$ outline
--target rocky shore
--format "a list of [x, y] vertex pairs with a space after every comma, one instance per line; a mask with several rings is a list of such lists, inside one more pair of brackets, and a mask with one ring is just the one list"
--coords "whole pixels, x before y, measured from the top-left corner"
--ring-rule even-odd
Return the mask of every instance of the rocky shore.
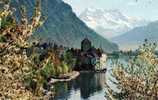
[[65, 82], [70, 81], [74, 79], [80, 75], [81, 74], [77, 71], [73, 71], [70, 73], [61, 75], [58, 77], [52, 77], [49, 82], [49, 84], [53, 84], [59, 82]]

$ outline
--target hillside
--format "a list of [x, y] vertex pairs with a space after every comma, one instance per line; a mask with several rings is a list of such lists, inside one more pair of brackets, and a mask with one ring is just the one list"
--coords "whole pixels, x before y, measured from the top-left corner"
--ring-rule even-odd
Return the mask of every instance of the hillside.
[[125, 48], [130, 45], [132, 47], [136, 47], [142, 43], [144, 39], [147, 39], [154, 42], [158, 42], [158, 21], [154, 21], [156, 22], [149, 23], [148, 25], [140, 27], [135, 28], [132, 30], [128, 32], [123, 34], [123, 35], [113, 38], [112, 41], [117, 43], [122, 47], [120, 48]]
[[[80, 42], [86, 37], [87, 37], [93, 42], [94, 46], [98, 47], [102, 46], [102, 47], [105, 51], [110, 52], [114, 50], [117, 50], [118, 48], [116, 44], [112, 43], [106, 39], [102, 37], [95, 32], [93, 30], [86, 26], [86, 24], [80, 20], [72, 10], [72, 9], [69, 5], [65, 3], [61, 0], [41, 0], [42, 2], [42, 9], [43, 15], [47, 17], [47, 19], [44, 24], [34, 35], [35, 36], [40, 37], [46, 41], [53, 41], [60, 45], [61, 44], [70, 47], [75, 47], [79, 48], [80, 46]], [[29, 9], [28, 12], [30, 12], [33, 7], [34, 3], [34, 0], [12, 0], [13, 3], [11, 4], [15, 7], [20, 7], [17, 5], [24, 5]], [[18, 10], [16, 10], [18, 18], [19, 16]], [[31, 13], [28, 14], [31, 15]]]

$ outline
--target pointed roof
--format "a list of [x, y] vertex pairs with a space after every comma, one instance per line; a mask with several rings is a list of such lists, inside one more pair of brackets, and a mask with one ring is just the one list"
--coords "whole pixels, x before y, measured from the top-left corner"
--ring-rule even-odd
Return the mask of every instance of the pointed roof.
[[82, 43], [91, 43], [91, 42], [86, 36], [86, 38], [82, 40]]

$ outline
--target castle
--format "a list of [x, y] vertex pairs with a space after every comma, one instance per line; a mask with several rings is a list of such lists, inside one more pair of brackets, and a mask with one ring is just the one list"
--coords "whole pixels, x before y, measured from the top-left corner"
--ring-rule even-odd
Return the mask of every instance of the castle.
[[77, 60], [76, 64], [74, 69], [77, 70], [81, 71], [82, 70], [95, 70], [95, 67], [97, 63], [100, 59], [100, 58], [102, 55], [102, 51], [99, 49], [95, 49], [97, 48], [93, 47], [91, 41], [87, 38], [86, 38], [82, 40], [81, 45], [81, 49], [77, 49], [73, 51], [75, 53], [73, 53]]

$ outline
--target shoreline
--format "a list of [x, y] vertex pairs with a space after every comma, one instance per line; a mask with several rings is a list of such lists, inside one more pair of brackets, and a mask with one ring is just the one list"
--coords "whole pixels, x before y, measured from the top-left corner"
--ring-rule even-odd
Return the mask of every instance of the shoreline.
[[89, 70], [85, 71], [73, 71], [70, 73], [59, 76], [59, 78], [51, 78], [51, 80], [47, 83], [51, 84], [54, 84], [58, 82], [66, 82], [76, 79], [80, 74], [81, 73], [104, 73], [108, 70], [106, 69], [102, 69], [104, 70], [100, 70], [88, 71]]
[[86, 71], [82, 70], [84, 71], [78, 71], [81, 73], [106, 73], [107, 69], [105, 68], [106, 69], [98, 70], [84, 70]]
[[[50, 79], [49, 84], [54, 84], [58, 82], [67, 82], [72, 80], [76, 78], [80, 75], [80, 72], [76, 71], [71, 71], [73, 72], [63, 75], [63, 79], [62, 77], [57, 79], [58, 78], [51, 78], [51, 81]], [[64, 78], [67, 77], [69, 78]]]

